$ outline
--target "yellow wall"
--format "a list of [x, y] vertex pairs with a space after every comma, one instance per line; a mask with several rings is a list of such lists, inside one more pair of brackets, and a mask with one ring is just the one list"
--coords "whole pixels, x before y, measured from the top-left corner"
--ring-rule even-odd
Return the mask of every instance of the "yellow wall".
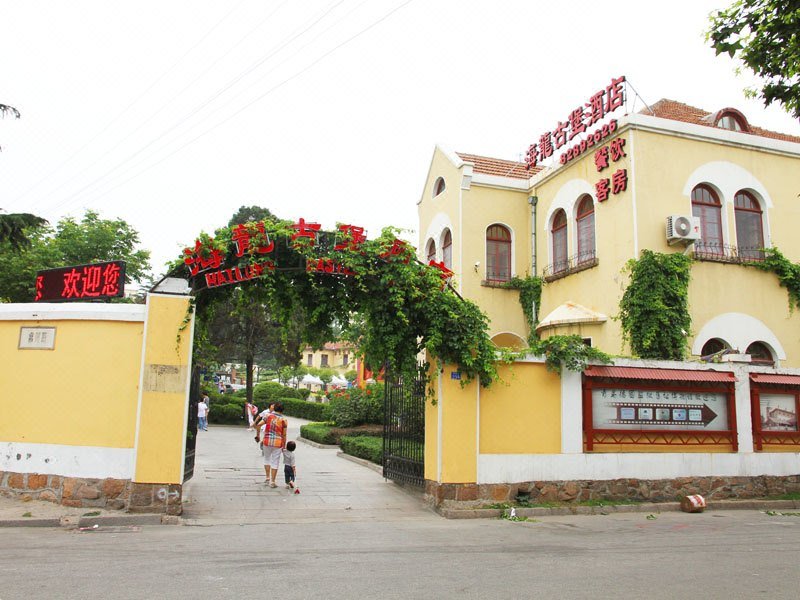
[[[141, 483], [181, 483], [185, 442], [185, 426], [188, 408], [188, 389], [186, 383], [189, 374], [192, 340], [192, 325], [190, 321], [181, 334], [180, 342], [176, 342], [176, 336], [186, 317], [190, 299], [183, 296], [164, 296], [151, 294], [148, 298], [145, 347], [143, 365], [144, 369], [135, 474], [134, 481]], [[153, 385], [148, 385], [148, 374], [160, 368], [165, 374]]]
[[[0, 428], [0, 441], [38, 443], [119, 448], [132, 448], [134, 443], [143, 322], [94, 321], [0, 321], [0, 363], [3, 367]], [[22, 326], [29, 327], [56, 327], [55, 350], [18, 350], [20, 331]]]
[[543, 363], [515, 363], [510, 366], [499, 367], [500, 380], [487, 389], [481, 389], [480, 414], [480, 453], [485, 454], [504, 454], [559, 453], [561, 449], [561, 383], [558, 375], [547, 371]]
[[475, 482], [477, 478], [477, 382], [472, 382], [462, 388], [459, 381], [451, 379], [451, 372], [457, 370], [451, 366], [446, 366], [442, 375], [442, 397], [438, 399], [442, 404], [442, 464], [441, 483], [462, 483]]
[[[454, 275], [453, 284], [460, 293], [479, 305], [491, 318], [489, 334], [493, 337], [499, 334], [511, 333], [523, 340], [528, 337], [527, 325], [519, 303], [519, 293], [515, 290], [493, 288], [482, 284], [486, 277], [486, 253], [485, 240], [486, 230], [491, 224], [500, 223], [510, 227], [513, 233], [513, 273], [521, 278], [530, 274], [531, 237], [530, 232], [530, 209], [526, 192], [492, 188], [472, 183], [467, 190], [460, 189], [465, 167], [457, 168], [438, 147], [433, 156], [429, 173], [418, 208], [420, 226], [418, 252], [420, 259], [427, 260], [427, 243], [432, 233], [437, 246], [437, 261], [441, 255], [439, 234], [441, 227], [429, 232], [429, 224], [448, 222], [452, 236], [452, 268]], [[447, 187], [443, 193], [432, 197], [434, 183], [440, 176], [444, 177]], [[480, 263], [476, 271], [475, 262]]]

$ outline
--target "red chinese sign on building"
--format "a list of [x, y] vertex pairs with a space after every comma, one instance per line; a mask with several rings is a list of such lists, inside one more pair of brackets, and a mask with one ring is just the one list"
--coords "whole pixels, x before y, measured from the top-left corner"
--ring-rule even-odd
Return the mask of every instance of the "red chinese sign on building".
[[561, 154], [560, 163], [565, 164], [614, 133], [617, 127], [617, 122], [613, 120], [592, 133], [587, 133], [590, 128], [623, 105], [625, 95], [624, 90], [625, 76], [613, 79], [607, 87], [594, 93], [586, 103], [573, 109], [568, 115], [565, 121], [558, 121], [554, 130], [543, 133], [536, 142], [529, 146], [525, 161], [529, 169], [553, 155], [555, 151], [565, 146], [579, 135], [586, 133], [587, 137]]
[[39, 271], [36, 277], [34, 302], [71, 301], [104, 300], [124, 296], [125, 269], [126, 263], [122, 260], [109, 262], [75, 266]]

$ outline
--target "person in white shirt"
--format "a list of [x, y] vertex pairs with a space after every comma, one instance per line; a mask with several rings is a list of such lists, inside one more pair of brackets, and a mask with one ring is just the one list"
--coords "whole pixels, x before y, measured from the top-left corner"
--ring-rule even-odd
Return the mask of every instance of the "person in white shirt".
[[198, 404], [198, 430], [208, 431], [207, 416], [210, 410], [208, 404], [208, 396], [204, 393], [201, 400]]

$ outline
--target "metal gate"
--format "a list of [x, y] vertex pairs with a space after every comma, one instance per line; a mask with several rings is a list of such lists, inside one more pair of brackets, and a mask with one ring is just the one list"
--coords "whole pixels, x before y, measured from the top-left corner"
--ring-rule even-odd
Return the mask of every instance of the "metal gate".
[[383, 442], [383, 476], [396, 482], [419, 486], [424, 486], [424, 423], [426, 380], [424, 365], [420, 365], [415, 375], [403, 377], [386, 377], [385, 382]]
[[184, 473], [183, 482], [188, 481], [193, 475], [195, 460], [195, 452], [197, 436], [198, 418], [198, 406], [201, 394], [200, 387], [200, 381], [201, 379], [199, 369], [195, 368], [192, 371], [192, 377], [190, 386], [189, 401], [184, 464]]

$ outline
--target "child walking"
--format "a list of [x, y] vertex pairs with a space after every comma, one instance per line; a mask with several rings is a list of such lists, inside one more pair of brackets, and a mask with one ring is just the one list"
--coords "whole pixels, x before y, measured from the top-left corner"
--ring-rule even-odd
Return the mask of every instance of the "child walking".
[[288, 441], [286, 447], [283, 451], [284, 471], [286, 487], [288, 489], [293, 489], [296, 476], [296, 465], [294, 452], [296, 448], [296, 443], [293, 441]]

